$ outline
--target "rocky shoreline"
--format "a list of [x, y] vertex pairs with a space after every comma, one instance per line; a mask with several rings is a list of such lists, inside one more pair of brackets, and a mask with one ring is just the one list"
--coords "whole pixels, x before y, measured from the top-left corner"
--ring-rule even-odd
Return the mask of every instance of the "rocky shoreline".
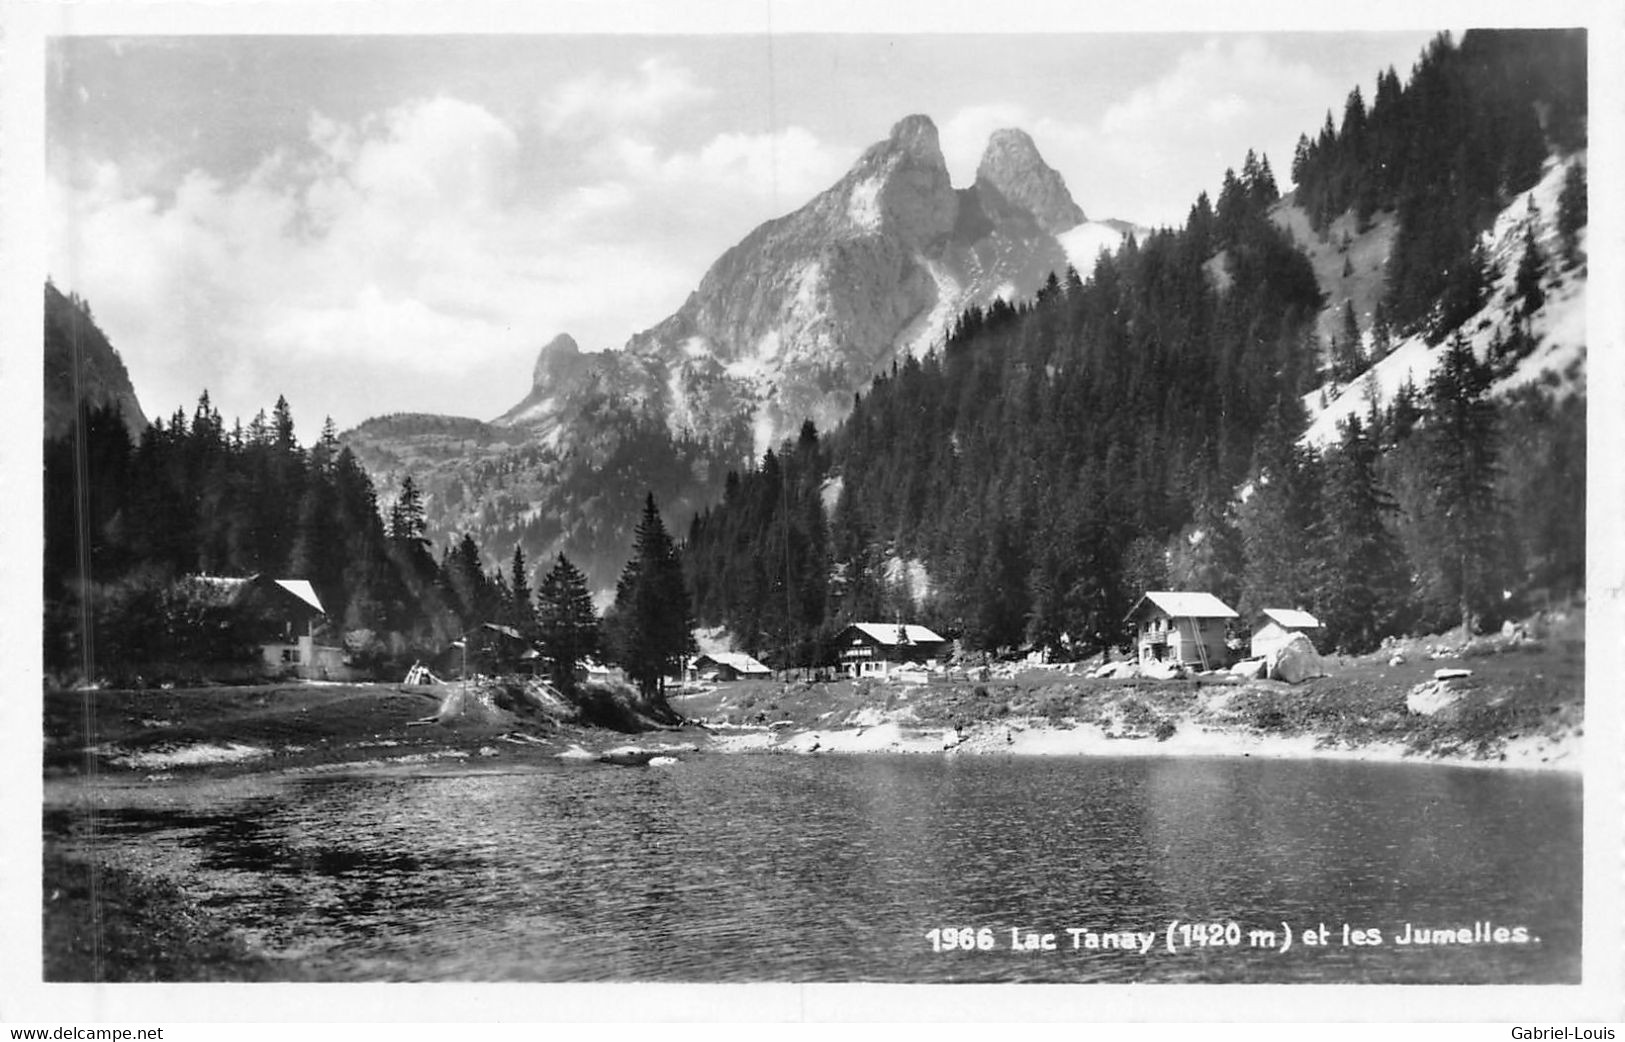
[[718, 734], [708, 748], [722, 753], [845, 754], [888, 753], [938, 755], [1124, 757], [1235, 757], [1269, 759], [1323, 759], [1579, 772], [1583, 767], [1582, 740], [1574, 735], [1559, 738], [1523, 737], [1508, 742], [1490, 758], [1417, 751], [1395, 741], [1356, 745], [1342, 744], [1325, 735], [1270, 735], [1226, 730], [1184, 730], [1161, 742], [1150, 736], [1125, 737], [1087, 726], [1056, 726], [1043, 721], [1021, 720], [994, 727], [979, 727], [970, 731], [910, 729], [894, 723], [819, 731], [774, 731], [758, 729]]

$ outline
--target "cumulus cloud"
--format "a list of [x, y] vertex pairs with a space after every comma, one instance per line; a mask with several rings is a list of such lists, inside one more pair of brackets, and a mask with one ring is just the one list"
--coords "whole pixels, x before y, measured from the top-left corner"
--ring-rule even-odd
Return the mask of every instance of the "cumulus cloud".
[[721, 133], [692, 150], [664, 152], [638, 136], [620, 135], [603, 143], [598, 164], [620, 183], [631, 185], [639, 204], [652, 214], [683, 215], [696, 222], [749, 220], [751, 226], [768, 216], [793, 208], [833, 183], [856, 158], [856, 150], [828, 145], [803, 128], [792, 126], [772, 133]]
[[1133, 91], [1093, 110], [1083, 105], [1064, 118], [1038, 114], [1019, 104], [989, 104], [964, 108], [952, 114], [941, 126], [942, 145], [956, 184], [969, 183], [990, 132], [1005, 126], [1027, 129], [1047, 162], [1062, 173], [1077, 203], [1093, 218], [1121, 218], [1148, 224], [1179, 224], [1200, 190], [1216, 191], [1225, 167], [1239, 167], [1244, 155], [1233, 154], [1241, 141], [1267, 154], [1284, 189], [1294, 138], [1284, 139], [1280, 127], [1314, 127], [1323, 113], [1314, 106], [1336, 95], [1340, 85], [1322, 78], [1308, 64], [1285, 60], [1260, 37], [1227, 37], [1204, 40], [1181, 53], [1167, 72]]
[[593, 132], [605, 126], [650, 125], [685, 107], [707, 101], [715, 91], [697, 82], [692, 71], [659, 56], [641, 61], [632, 77], [612, 78], [598, 72], [593, 72], [561, 85], [545, 98], [541, 107], [542, 126], [551, 134]]
[[[272, 152], [246, 177], [232, 184], [199, 170], [188, 173], [170, 193], [159, 194], [119, 166], [103, 163], [52, 175], [51, 269], [61, 285], [85, 295], [131, 366], [144, 406], [163, 416], [207, 387], [221, 412], [246, 416], [284, 392], [313, 431], [324, 413], [346, 425], [383, 411], [428, 410], [495, 415], [521, 397], [534, 350], [560, 332], [572, 332], [588, 349], [615, 347], [675, 309], [703, 275], [703, 266], [760, 221], [803, 201], [832, 182], [852, 158], [797, 126], [766, 134], [722, 133], [688, 149], [662, 150], [634, 129], [600, 137], [575, 182], [542, 199], [519, 190], [528, 150], [515, 129], [479, 105], [436, 96], [351, 122], [312, 115], [304, 141]], [[648, 77], [657, 84], [689, 81], [657, 63]]]
[[[1317, 101], [1336, 94], [1337, 85], [1324, 80], [1307, 63], [1285, 60], [1261, 37], [1212, 38], [1180, 55], [1170, 72], [1108, 107], [1100, 119], [1101, 145], [1115, 162], [1150, 170], [1177, 162], [1176, 155], [1193, 153], [1212, 156], [1212, 169], [1187, 170], [1178, 182], [1203, 187], [1215, 184], [1225, 167], [1239, 167], [1243, 157], [1233, 154], [1238, 142], [1251, 142], [1270, 157], [1282, 182], [1295, 140], [1283, 140], [1281, 127], [1312, 127], [1318, 123]], [[1199, 187], [1184, 193], [1183, 205], [1188, 206]]]
[[[348, 423], [390, 408], [429, 408], [450, 397], [483, 402], [489, 412], [513, 393], [506, 368], [525, 371], [528, 352], [567, 323], [591, 318], [577, 309], [579, 283], [597, 274], [564, 263], [539, 272], [532, 259], [570, 249], [541, 214], [511, 205], [520, 152], [515, 132], [485, 109], [454, 99], [435, 98], [407, 104], [354, 126], [315, 116], [304, 149], [275, 151], [241, 183], [227, 184], [201, 171], [188, 174], [164, 200], [105, 163], [53, 184], [52, 269], [59, 281], [86, 296], [129, 360], [143, 401], [162, 414], [208, 387], [224, 412], [249, 413], [281, 392], [306, 413], [343, 415]], [[366, 396], [322, 378], [326, 367], [357, 365], [374, 374]], [[230, 388], [255, 397], [231, 400]]]

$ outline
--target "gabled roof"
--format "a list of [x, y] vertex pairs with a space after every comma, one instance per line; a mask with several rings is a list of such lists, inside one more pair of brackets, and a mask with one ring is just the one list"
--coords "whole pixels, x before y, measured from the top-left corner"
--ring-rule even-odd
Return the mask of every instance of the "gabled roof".
[[326, 611], [309, 581], [298, 579], [280, 579], [274, 581], [277, 586], [292, 594], [317, 611], [325, 615]]
[[227, 577], [204, 575], [187, 576], [185, 581], [212, 589], [231, 603], [237, 603], [258, 586], [269, 585], [274, 586], [291, 595], [320, 614], [328, 614], [309, 580], [287, 579], [267, 580], [258, 575], [243, 577]]
[[1320, 628], [1321, 624], [1318, 619], [1308, 612], [1296, 609], [1270, 608], [1263, 608], [1259, 614], [1284, 627], [1293, 629], [1310, 628]]
[[1147, 591], [1125, 617], [1131, 620], [1142, 614], [1147, 603], [1174, 618], [1236, 618], [1239, 614], [1210, 593], [1198, 591]]
[[[924, 626], [911, 624], [865, 622], [850, 624], [849, 628], [858, 629], [878, 643], [887, 646], [895, 646], [899, 644], [946, 643], [946, 638], [942, 637]], [[902, 642], [899, 641], [899, 628], [904, 631]]]
[[769, 674], [772, 670], [748, 654], [737, 652], [714, 652], [699, 656], [696, 663], [707, 660], [720, 665], [728, 667], [742, 674]]
[[523, 635], [514, 627], [507, 625], [488, 621], [482, 624], [481, 628], [493, 631], [516, 641], [525, 641]]

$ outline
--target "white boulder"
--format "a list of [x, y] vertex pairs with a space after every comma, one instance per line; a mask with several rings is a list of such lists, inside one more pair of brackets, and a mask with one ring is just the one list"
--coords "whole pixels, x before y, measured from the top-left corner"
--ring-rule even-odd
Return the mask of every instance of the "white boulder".
[[1183, 674], [1183, 669], [1176, 663], [1161, 661], [1153, 661], [1142, 664], [1138, 675], [1153, 679], [1167, 680], [1180, 678]]
[[1291, 638], [1272, 650], [1266, 658], [1266, 676], [1270, 679], [1276, 679], [1291, 683], [1298, 683], [1308, 678], [1328, 675], [1323, 660], [1306, 635], [1296, 632]]
[[1251, 658], [1242, 660], [1230, 668], [1229, 673], [1247, 680], [1259, 679], [1265, 676], [1267, 665], [1265, 658]]
[[1409, 712], [1417, 715], [1432, 716], [1452, 706], [1462, 698], [1462, 692], [1452, 687], [1446, 680], [1436, 680], [1423, 683], [1415, 688], [1407, 695], [1406, 706]]

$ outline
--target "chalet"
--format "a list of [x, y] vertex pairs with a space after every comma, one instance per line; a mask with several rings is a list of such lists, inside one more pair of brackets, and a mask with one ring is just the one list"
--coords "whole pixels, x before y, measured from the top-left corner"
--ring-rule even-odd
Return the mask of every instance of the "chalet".
[[309, 679], [343, 679], [349, 675], [343, 647], [317, 643], [316, 633], [327, 611], [308, 579], [272, 579], [257, 575], [244, 578], [193, 576], [183, 580], [198, 589], [206, 589], [240, 613], [241, 623], [248, 638], [260, 648], [260, 666], [263, 672], [272, 676], [295, 675]]
[[1296, 609], [1266, 608], [1261, 610], [1251, 639], [1251, 653], [1253, 657], [1261, 657], [1290, 640], [1295, 634], [1304, 633], [1313, 643], [1313, 631], [1322, 628], [1319, 620], [1308, 612]]
[[924, 626], [898, 623], [851, 623], [835, 639], [842, 671], [853, 679], [888, 676], [893, 667], [907, 663], [924, 663], [944, 655], [949, 647], [947, 640]]
[[1150, 591], [1143, 595], [1125, 619], [1137, 626], [1136, 646], [1140, 662], [1165, 661], [1209, 669], [1228, 662], [1229, 656], [1226, 640], [1226, 620], [1237, 618], [1239, 614], [1210, 593], [1187, 591]]
[[715, 652], [698, 656], [693, 663], [693, 669], [699, 677], [728, 682], [744, 679], [764, 679], [771, 676], [771, 669], [748, 654], [736, 652]]

